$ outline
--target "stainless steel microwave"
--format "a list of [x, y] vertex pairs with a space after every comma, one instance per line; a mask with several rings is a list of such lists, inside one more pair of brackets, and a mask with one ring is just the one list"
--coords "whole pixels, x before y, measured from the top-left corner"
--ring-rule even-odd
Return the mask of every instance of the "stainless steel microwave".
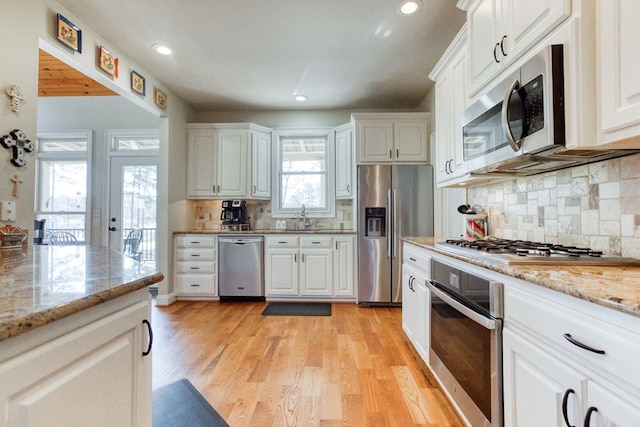
[[519, 175], [538, 173], [542, 170], [557, 169], [550, 162], [564, 162], [576, 159], [554, 159], [545, 157], [554, 152], [563, 149], [565, 145], [565, 119], [563, 45], [549, 45], [524, 64], [517, 70], [509, 75], [464, 111], [462, 121], [464, 164], [466, 171], [476, 175], [501, 173]]

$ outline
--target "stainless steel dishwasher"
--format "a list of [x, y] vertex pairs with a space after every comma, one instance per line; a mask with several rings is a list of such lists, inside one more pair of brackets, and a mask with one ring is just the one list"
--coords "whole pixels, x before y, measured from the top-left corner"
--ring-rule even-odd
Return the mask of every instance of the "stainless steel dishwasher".
[[234, 236], [224, 235], [218, 237], [218, 273], [219, 295], [221, 299], [243, 298], [252, 299], [264, 299], [264, 283], [263, 236], [242, 235]]

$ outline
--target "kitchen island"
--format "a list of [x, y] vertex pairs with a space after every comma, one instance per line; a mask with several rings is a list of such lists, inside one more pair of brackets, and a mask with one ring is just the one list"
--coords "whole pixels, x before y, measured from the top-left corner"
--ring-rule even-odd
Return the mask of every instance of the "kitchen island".
[[147, 287], [162, 280], [163, 274], [107, 248], [91, 246], [36, 246], [25, 250], [0, 251], [0, 421], [0, 425], [46, 425], [63, 424], [67, 426], [108, 425], [151, 426], [151, 357], [150, 296]]

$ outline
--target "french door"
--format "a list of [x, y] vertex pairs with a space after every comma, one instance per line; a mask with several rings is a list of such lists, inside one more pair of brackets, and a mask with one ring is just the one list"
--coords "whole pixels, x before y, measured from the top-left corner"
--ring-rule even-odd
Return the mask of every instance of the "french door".
[[111, 156], [110, 169], [110, 183], [108, 227], [109, 233], [109, 247], [148, 265], [156, 268], [156, 218], [157, 196], [157, 156]]

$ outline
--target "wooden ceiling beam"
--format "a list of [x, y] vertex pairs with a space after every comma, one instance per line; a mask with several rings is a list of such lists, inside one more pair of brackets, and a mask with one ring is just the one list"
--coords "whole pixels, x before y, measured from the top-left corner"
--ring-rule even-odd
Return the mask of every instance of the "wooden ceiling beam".
[[65, 96], [118, 96], [118, 94], [80, 72], [72, 67], [49, 54], [43, 50], [39, 50], [39, 72], [38, 95], [43, 97], [50, 96], [62, 97]]

